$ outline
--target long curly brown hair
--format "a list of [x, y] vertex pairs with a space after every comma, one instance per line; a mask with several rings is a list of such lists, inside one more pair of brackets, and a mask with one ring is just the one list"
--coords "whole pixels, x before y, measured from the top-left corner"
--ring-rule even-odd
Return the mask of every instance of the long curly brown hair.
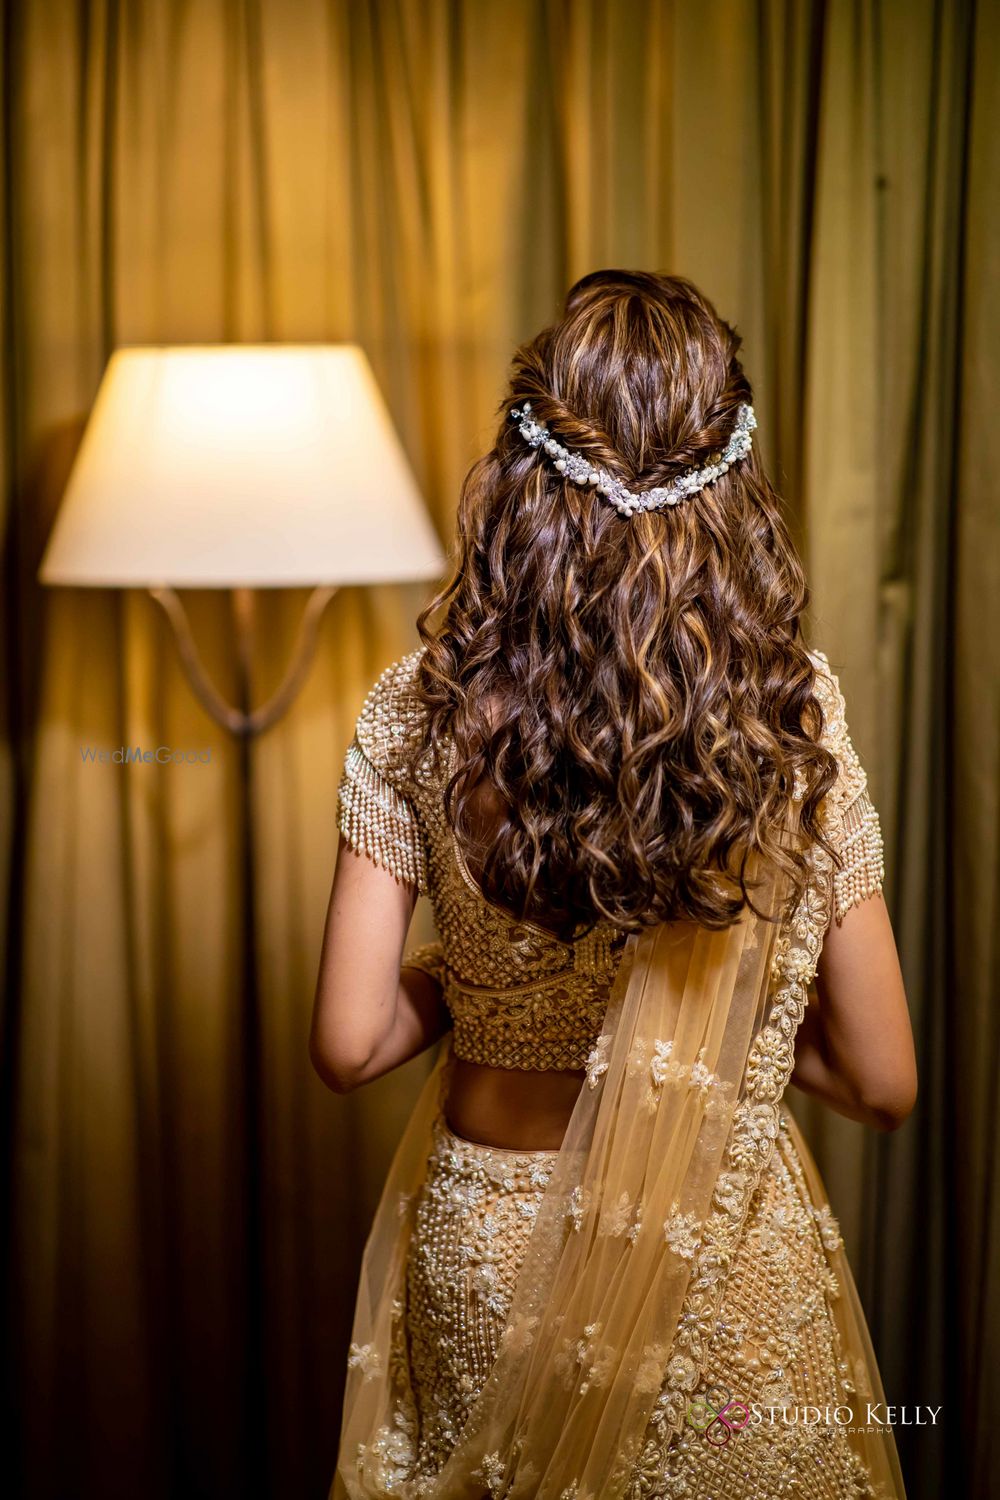
[[[802, 892], [806, 843], [823, 839], [817, 808], [836, 777], [836, 758], [818, 742], [822, 724], [813, 663], [800, 637], [800, 616], [809, 598], [803, 569], [755, 449], [702, 491], [671, 508], [623, 517], [601, 496], [568, 480], [523, 439], [508, 412], [523, 400], [565, 446], [641, 489], [664, 483], [726, 447], [739, 404], [754, 399], [736, 352], [742, 340], [689, 279], [643, 272], [600, 270], [583, 277], [568, 292], [562, 317], [516, 350], [494, 445], [470, 470], [462, 486], [452, 575], [417, 619], [423, 651], [416, 689], [428, 713], [427, 743], [438, 753], [451, 741], [458, 760], [445, 789], [447, 813], [469, 865], [482, 855], [479, 882], [487, 899], [520, 917], [540, 921], [568, 941], [602, 917], [627, 932], [680, 916], [717, 929], [731, 923], [752, 900], [754, 855], [777, 864], [789, 878], [792, 901]], [[472, 813], [486, 804], [495, 809], [495, 833], [482, 846]]]

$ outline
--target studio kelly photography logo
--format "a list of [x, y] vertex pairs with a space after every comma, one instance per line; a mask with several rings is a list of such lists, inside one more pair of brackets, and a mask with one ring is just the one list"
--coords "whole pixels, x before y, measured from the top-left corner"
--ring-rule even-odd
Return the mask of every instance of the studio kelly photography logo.
[[688, 1403], [685, 1422], [716, 1446], [724, 1446], [750, 1423], [762, 1423], [809, 1426], [818, 1424], [837, 1425], [850, 1432], [897, 1426], [934, 1426], [942, 1410], [942, 1406], [900, 1405], [872, 1402], [857, 1412], [848, 1405], [822, 1406], [811, 1405], [797, 1406], [769, 1405], [753, 1402], [748, 1404], [721, 1386], [714, 1386]]
[[105, 765], [202, 765], [211, 763], [211, 748], [160, 746], [145, 748], [139, 745], [118, 747], [114, 749], [80, 745], [81, 758], [86, 764]]

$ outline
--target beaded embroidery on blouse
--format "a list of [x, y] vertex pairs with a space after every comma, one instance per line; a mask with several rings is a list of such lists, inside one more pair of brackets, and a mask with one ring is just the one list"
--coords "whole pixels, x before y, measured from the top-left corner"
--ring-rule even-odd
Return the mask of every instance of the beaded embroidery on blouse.
[[[443, 805], [444, 774], [419, 761], [416, 776], [407, 775], [407, 754], [423, 740], [423, 709], [412, 686], [422, 646], [386, 668], [366, 695], [345, 760], [338, 791], [338, 826], [349, 845], [431, 899], [441, 941], [410, 949], [402, 962], [425, 969], [439, 980], [454, 1026], [453, 1046], [456, 1057], [493, 1066], [523, 1069], [585, 1069], [597, 1044], [609, 993], [627, 935], [602, 921], [575, 942], [563, 942], [537, 924], [520, 919], [487, 901], [466, 867]], [[832, 869], [831, 916], [839, 923], [852, 906], [883, 888], [883, 845], [878, 815], [868, 796], [867, 778], [848, 733], [843, 694], [823, 652], [815, 651], [816, 689], [825, 716], [824, 742], [837, 758], [841, 773], [823, 804], [824, 827], [843, 860], [843, 869]]]

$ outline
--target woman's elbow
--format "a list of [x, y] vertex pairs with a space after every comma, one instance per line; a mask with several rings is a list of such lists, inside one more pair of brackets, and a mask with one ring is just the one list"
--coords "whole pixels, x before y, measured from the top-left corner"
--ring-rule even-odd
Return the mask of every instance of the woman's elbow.
[[366, 1068], [369, 1059], [352, 1055], [349, 1049], [332, 1045], [315, 1030], [310, 1034], [309, 1047], [309, 1057], [315, 1071], [326, 1086], [336, 1093], [344, 1095], [351, 1093], [367, 1081]]
[[862, 1093], [860, 1101], [872, 1127], [883, 1132], [890, 1132], [899, 1129], [911, 1115], [916, 1103], [918, 1088], [915, 1072], [909, 1076], [896, 1081], [891, 1088], [884, 1087]]

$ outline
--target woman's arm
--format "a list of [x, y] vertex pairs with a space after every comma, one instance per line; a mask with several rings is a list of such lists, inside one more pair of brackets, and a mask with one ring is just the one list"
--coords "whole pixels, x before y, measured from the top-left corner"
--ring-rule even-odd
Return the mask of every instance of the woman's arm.
[[819, 959], [815, 988], [796, 1036], [795, 1061], [791, 1082], [850, 1118], [882, 1130], [896, 1130], [912, 1112], [917, 1094], [917, 1075], [914, 1045], [902, 976], [888, 912], [881, 893], [858, 902], [846, 912], [841, 922], [831, 921]]
[[825, 1042], [820, 1014], [820, 1003], [815, 989], [811, 987], [804, 1017], [796, 1032], [794, 1065], [790, 1082], [802, 1091], [819, 1099], [834, 1111], [858, 1122], [870, 1125], [874, 1123], [862, 1108], [849, 1084], [832, 1066]]
[[341, 834], [327, 915], [308, 1047], [314, 1068], [327, 1085], [341, 1094], [384, 1074], [430, 1046], [448, 1028], [449, 1018], [437, 982], [421, 969], [400, 966], [417, 893], [416, 887], [399, 881], [365, 855], [355, 853]]

